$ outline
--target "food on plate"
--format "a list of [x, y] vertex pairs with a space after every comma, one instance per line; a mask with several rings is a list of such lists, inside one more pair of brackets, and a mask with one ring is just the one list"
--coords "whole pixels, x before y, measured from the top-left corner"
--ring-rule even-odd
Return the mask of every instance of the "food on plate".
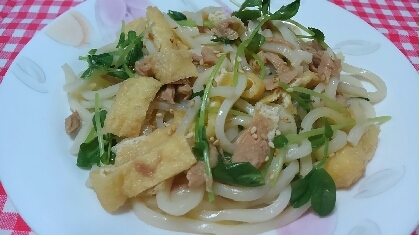
[[[336, 189], [349, 187], [362, 176], [378, 145], [379, 124], [389, 120], [387, 116], [377, 117], [373, 105], [386, 97], [386, 85], [378, 76], [368, 71], [345, 64], [342, 54], [335, 54], [326, 43], [324, 34], [316, 28], [305, 27], [291, 18], [297, 14], [300, 4], [298, 0], [271, 12], [269, 1], [247, 1], [229, 16], [219, 7], [207, 7], [197, 12], [160, 11], [157, 7], [148, 7], [146, 16], [128, 23], [123, 22], [119, 38], [114, 42], [97, 49], [93, 49], [79, 59], [87, 61], [88, 66], [77, 76], [67, 64], [63, 66], [67, 81], [64, 88], [68, 95], [72, 113], [66, 121], [66, 132], [76, 134], [70, 151], [77, 156], [77, 166], [91, 169], [87, 185], [94, 190], [103, 209], [113, 213], [126, 203], [131, 203], [137, 216], [148, 224], [168, 230], [197, 233], [234, 234], [255, 234], [281, 227], [297, 219], [310, 207], [320, 216], [326, 216], [334, 210], [336, 199]], [[376, 87], [376, 91], [368, 91], [361, 81], [367, 81]]]

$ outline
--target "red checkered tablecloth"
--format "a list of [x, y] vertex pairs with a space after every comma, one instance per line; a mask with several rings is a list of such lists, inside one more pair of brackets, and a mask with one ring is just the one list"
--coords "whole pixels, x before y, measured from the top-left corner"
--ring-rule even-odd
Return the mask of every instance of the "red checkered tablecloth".
[[[24, 46], [28, 43], [35, 33], [61, 14], [73, 6], [78, 4], [84, 0], [0, 0], [0, 83], [13, 60]], [[419, 3], [415, 0], [343, 0], [330, 0], [330, 1], [362, 18], [392, 41], [411, 62], [418, 71], [419, 69], [419, 57], [418, 53], [419, 49], [418, 27], [419, 17]], [[14, 208], [0, 181], [0, 235], [19, 235], [34, 234]], [[418, 235], [419, 232], [417, 228], [411, 235]]]

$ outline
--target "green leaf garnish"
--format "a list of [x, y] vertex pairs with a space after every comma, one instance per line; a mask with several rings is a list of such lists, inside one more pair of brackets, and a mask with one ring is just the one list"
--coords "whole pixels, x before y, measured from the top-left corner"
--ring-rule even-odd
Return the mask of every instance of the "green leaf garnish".
[[125, 24], [123, 23], [121, 31], [118, 42], [114, 51], [106, 53], [98, 54], [96, 56], [97, 49], [92, 49], [89, 51], [87, 56], [83, 56], [79, 57], [80, 60], [84, 60], [88, 62], [88, 67], [82, 74], [81, 78], [86, 78], [91, 77], [94, 71], [98, 71], [104, 74], [125, 80], [129, 78], [134, 76], [135, 70], [135, 62], [143, 58], [143, 40], [142, 42], [143, 35], [137, 35], [135, 31], [124, 32]]
[[279, 135], [275, 137], [274, 137], [273, 141], [272, 141], [275, 147], [279, 149], [284, 147], [288, 144], [288, 140], [286, 136], [282, 134], [280, 135]]
[[237, 40], [231, 40], [225, 37], [219, 37], [215, 35], [213, 36], [216, 38], [211, 39], [211, 41], [216, 42], [220, 42], [226, 44], [232, 44]]
[[336, 186], [332, 178], [324, 168], [315, 169], [310, 179], [310, 183], [309, 184], [311, 192], [311, 205], [313, 210], [320, 216], [326, 216], [330, 214], [333, 210], [335, 206], [336, 200]]
[[[204, 92], [202, 96], [202, 101], [200, 110], [196, 118], [195, 123], [195, 145], [193, 149], [193, 152], [198, 160], [203, 160], [205, 167], [205, 173], [208, 178], [213, 178], [212, 174], [209, 159], [209, 143], [206, 137], [205, 122], [207, 114], [208, 103], [209, 99], [209, 95], [212, 85], [217, 73], [220, 68], [222, 63], [226, 57], [224, 53], [218, 60], [212, 72], [209, 77], [207, 84], [204, 88]], [[213, 201], [215, 197], [212, 191], [208, 192], [209, 201]]]
[[226, 184], [247, 187], [256, 187], [261, 186], [265, 184], [265, 178], [261, 171], [260, 171], [248, 162], [226, 163], [225, 164], [224, 159], [220, 154], [216, 166], [212, 170], [212, 174], [214, 179], [218, 182], [224, 183]]
[[298, 11], [300, 6], [300, 0], [295, 0], [295, 1], [287, 5], [282, 6], [282, 7], [270, 16], [270, 19], [273, 20], [286, 20], [290, 19], [297, 14]]
[[176, 21], [187, 20], [186, 14], [185, 16], [183, 13], [176, 11], [169, 10], [167, 14], [169, 15], [169, 17]]

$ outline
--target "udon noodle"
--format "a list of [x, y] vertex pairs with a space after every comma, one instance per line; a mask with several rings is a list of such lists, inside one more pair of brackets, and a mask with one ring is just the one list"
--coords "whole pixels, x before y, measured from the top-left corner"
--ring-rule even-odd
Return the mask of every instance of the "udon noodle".
[[[127, 79], [110, 76], [103, 67], [86, 78], [82, 73], [76, 75], [67, 64], [62, 66], [66, 79], [64, 87], [73, 114], [66, 120], [66, 131], [76, 133], [70, 152], [78, 157], [78, 166], [92, 168], [87, 184], [95, 191], [102, 206], [109, 212], [115, 211], [128, 200], [139, 219], [155, 227], [180, 232], [226, 234], [256, 234], [286, 225], [297, 219], [310, 208], [310, 201], [296, 208], [290, 205], [292, 182], [299, 178], [307, 176], [322, 159], [328, 157], [323, 167], [330, 174], [338, 188], [348, 187], [361, 177], [376, 148], [379, 130], [377, 123], [385, 121], [387, 117], [377, 117], [373, 105], [386, 98], [386, 85], [382, 79], [369, 71], [346, 64], [342, 55], [335, 53], [318, 41], [304, 37], [291, 21], [256, 19], [242, 22], [239, 18], [225, 14], [221, 8], [208, 7], [196, 12], [183, 12], [187, 19], [180, 20], [149, 6], [146, 16], [123, 26], [121, 34], [134, 31], [141, 36], [143, 56], [127, 74], [134, 75]], [[328, 122], [334, 133], [327, 145], [314, 146], [312, 136], [322, 136]], [[262, 179], [256, 186], [249, 172], [227, 171], [228, 166], [247, 162], [246, 166]], [[115, 42], [98, 49], [91, 54], [112, 53], [118, 46]], [[196, 150], [201, 141], [208, 144], [207, 155], [202, 158]], [[256, 37], [263, 38], [256, 48], [251, 49], [248, 42]], [[286, 137], [289, 143], [277, 148], [277, 136]], [[372, 84], [377, 90], [371, 92], [364, 87], [365, 82]], [[108, 111], [103, 121], [97, 117], [103, 110]], [[87, 161], [97, 160], [86, 165], [80, 163], [88, 155]], [[199, 131], [201, 119], [205, 130], [201, 136]], [[144, 107], [131, 106], [140, 99]], [[120, 104], [132, 109], [133, 115]], [[168, 78], [160, 74], [170, 72]], [[349, 156], [354, 150], [359, 155]], [[173, 168], [176, 172], [167, 172]]]

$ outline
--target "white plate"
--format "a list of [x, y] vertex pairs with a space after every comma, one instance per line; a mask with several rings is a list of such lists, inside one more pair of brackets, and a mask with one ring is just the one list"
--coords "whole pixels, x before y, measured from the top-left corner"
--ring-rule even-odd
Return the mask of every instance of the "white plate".
[[[130, 20], [131, 14], [143, 14], [147, 1], [136, 1], [137, 9], [129, 5], [135, 0], [100, 0], [108, 4], [108, 8], [95, 8], [95, 1], [89, 1], [82, 3], [51, 23], [46, 29], [36, 34], [14, 61], [0, 86], [0, 150], [0, 173], [2, 182], [9, 196], [18, 211], [33, 230], [40, 235], [109, 234], [168, 234], [168, 232], [151, 227], [138, 220], [132, 212], [108, 214], [101, 207], [94, 193], [84, 185], [88, 172], [80, 169], [75, 165], [76, 158], [67, 153], [72, 140], [64, 132], [64, 119], [70, 113], [65, 94], [62, 89], [64, 79], [60, 66], [66, 62], [79, 72], [85, 64], [77, 59], [79, 55], [86, 54], [89, 49], [103, 45], [103, 39], [110, 40], [106, 36], [114, 27], [118, 28], [120, 19]], [[384, 124], [379, 139], [379, 145], [374, 158], [368, 165], [365, 176], [354, 186], [347, 190], [339, 190], [335, 213], [327, 218], [319, 219], [310, 214], [284, 229], [270, 232], [274, 234], [410, 234], [418, 222], [418, 76], [413, 67], [398, 49], [382, 35], [360, 19], [331, 3], [323, 1], [303, 1], [300, 11], [295, 19], [305, 25], [318, 28], [323, 31], [330, 46], [346, 52], [347, 62], [373, 71], [384, 79], [388, 87], [388, 94], [385, 100], [376, 106], [377, 115], [391, 115], [393, 120]], [[162, 11], [173, 10], [195, 10], [203, 6], [203, 1], [188, 1], [195, 4], [185, 4], [179, 0], [172, 0], [171, 5], [155, 0], [150, 3], [157, 5]], [[96, 20], [106, 15], [107, 9], [116, 14], [118, 7], [128, 14], [116, 15], [114, 20]], [[219, 1], [205, 1], [205, 4], [218, 6]], [[236, 9], [229, 1], [223, 0], [231, 9]], [[72, 28], [68, 31], [64, 26], [65, 21]], [[57, 37], [57, 25], [63, 30]], [[271, 7], [277, 9], [285, 0]], [[71, 32], [70, 36], [61, 37], [67, 32]]]

